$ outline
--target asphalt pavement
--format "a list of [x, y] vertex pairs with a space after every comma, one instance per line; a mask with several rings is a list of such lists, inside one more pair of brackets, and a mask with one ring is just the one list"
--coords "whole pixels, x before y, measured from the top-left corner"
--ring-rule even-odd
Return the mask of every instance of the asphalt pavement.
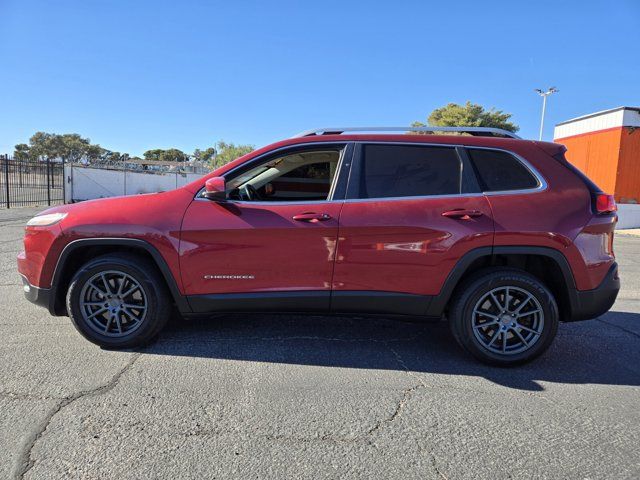
[[116, 478], [120, 479], [231, 478], [400, 478], [404, 479], [523, 478], [640, 478], [640, 237], [618, 235], [615, 242], [623, 288], [612, 311], [598, 319], [562, 325], [550, 350], [534, 363], [514, 369], [493, 368], [476, 363], [455, 344], [445, 323], [425, 324], [382, 319], [343, 317], [260, 315], [226, 315], [206, 320], [172, 322], [156, 344], [136, 351], [104, 351], [82, 339], [66, 317], [54, 317], [24, 299], [14, 260], [22, 245], [23, 225], [38, 209], [0, 210], [0, 465], [0, 478]]

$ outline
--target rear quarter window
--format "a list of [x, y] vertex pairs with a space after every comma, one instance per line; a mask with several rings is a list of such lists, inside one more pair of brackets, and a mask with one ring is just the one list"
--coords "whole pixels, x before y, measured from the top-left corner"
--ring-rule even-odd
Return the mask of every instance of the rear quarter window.
[[528, 168], [523, 165], [518, 159], [511, 154], [507, 152], [495, 150], [475, 149], [467, 149], [468, 153], [479, 180], [481, 188], [484, 192], [489, 192], [523, 190], [536, 188], [540, 185], [537, 179]]

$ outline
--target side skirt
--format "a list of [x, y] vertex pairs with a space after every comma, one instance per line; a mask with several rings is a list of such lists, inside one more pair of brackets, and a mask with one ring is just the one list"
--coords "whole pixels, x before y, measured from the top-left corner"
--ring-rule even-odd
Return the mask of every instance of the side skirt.
[[236, 293], [222, 294], [193, 295], [186, 297], [195, 314], [230, 312], [305, 312], [329, 314], [381, 314], [405, 316], [427, 316], [432, 297], [419, 295], [390, 292], [366, 291], [340, 291], [332, 293], [328, 291], [290, 291], [285, 292]]
[[203, 313], [272, 311], [285, 312], [309, 312], [328, 313], [330, 304], [330, 291], [290, 291], [285, 292], [236, 293], [218, 294], [192, 295], [187, 297], [188, 301], [192, 308], [193, 313], [199, 314]]
[[333, 291], [331, 301], [331, 313], [365, 313], [418, 316], [426, 316], [433, 297], [429, 296], [403, 293], [378, 291]]

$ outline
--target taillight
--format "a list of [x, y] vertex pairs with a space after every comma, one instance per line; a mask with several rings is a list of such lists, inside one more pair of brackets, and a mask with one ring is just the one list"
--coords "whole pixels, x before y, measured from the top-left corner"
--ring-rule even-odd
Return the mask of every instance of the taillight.
[[617, 211], [617, 206], [613, 195], [598, 193], [595, 200], [596, 212], [600, 214], [611, 213]]

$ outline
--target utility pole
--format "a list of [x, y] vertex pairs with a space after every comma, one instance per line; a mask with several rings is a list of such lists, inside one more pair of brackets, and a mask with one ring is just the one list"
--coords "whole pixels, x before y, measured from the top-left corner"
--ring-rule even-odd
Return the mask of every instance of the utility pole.
[[560, 91], [554, 87], [550, 87], [546, 92], [540, 89], [535, 89], [534, 91], [543, 97], [543, 102], [541, 119], [539, 137], [540, 142], [543, 136], [544, 122], [546, 107], [547, 97], [552, 94]]

